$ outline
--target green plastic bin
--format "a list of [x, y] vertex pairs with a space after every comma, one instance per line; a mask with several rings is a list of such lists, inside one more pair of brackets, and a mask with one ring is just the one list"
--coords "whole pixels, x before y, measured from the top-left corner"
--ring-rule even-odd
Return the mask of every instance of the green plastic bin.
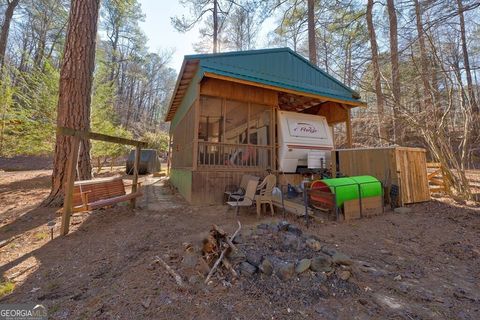
[[382, 195], [382, 189], [380, 181], [372, 176], [355, 176], [353, 177], [326, 179], [316, 181], [316, 186], [321, 187], [323, 185], [328, 187], [332, 193], [336, 193], [336, 203], [338, 207], [341, 207], [345, 201], [353, 200], [359, 198], [359, 190], [362, 198], [373, 197]]

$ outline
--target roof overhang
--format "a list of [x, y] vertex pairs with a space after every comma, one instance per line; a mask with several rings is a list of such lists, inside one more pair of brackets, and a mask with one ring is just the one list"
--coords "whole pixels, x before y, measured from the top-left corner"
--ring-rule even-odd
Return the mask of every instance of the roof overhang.
[[189, 60], [185, 59], [182, 64], [182, 65], [175, 87], [174, 92], [170, 101], [169, 107], [164, 121], [171, 121], [182, 101], [185, 93], [190, 85], [192, 79], [198, 71], [199, 64], [199, 60]]
[[167, 122], [172, 120], [182, 101], [187, 90], [196, 74], [200, 72], [200, 79], [207, 77], [214, 78], [239, 83], [286, 93], [294, 94], [302, 96], [309, 97], [325, 101], [337, 102], [349, 108], [361, 106], [366, 106], [366, 103], [360, 100], [360, 95], [352, 90], [352, 99], [346, 99], [326, 90], [322, 91], [322, 94], [316, 94], [314, 88], [303, 88], [296, 86], [288, 85], [284, 83], [276, 83], [273, 81], [264, 81], [255, 77], [251, 77], [235, 73], [231, 73], [215, 69], [201, 61], [201, 58], [211, 56], [209, 55], [193, 55], [191, 56], [185, 56], [175, 87], [165, 119]]
[[302, 96], [314, 98], [324, 101], [329, 101], [336, 102], [352, 107], [365, 106], [366, 104], [362, 101], [353, 101], [347, 100], [321, 95], [306, 92], [299, 90], [290, 89], [278, 86], [270, 85], [259, 82], [249, 80], [245, 80], [233, 77], [226, 76], [211, 72], [204, 72], [204, 76], [223, 80], [254, 86], [272, 90], [279, 92], [291, 93]]

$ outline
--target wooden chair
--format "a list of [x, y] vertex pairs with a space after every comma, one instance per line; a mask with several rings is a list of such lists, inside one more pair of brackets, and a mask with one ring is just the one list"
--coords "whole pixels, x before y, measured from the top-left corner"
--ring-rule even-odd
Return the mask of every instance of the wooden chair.
[[255, 196], [257, 211], [257, 216], [260, 216], [261, 212], [261, 208], [262, 204], [269, 204], [270, 206], [272, 217], [274, 214], [273, 197], [272, 193], [277, 181], [276, 176], [270, 173], [259, 186], [259, 190], [260, 190], [259, 194]]
[[73, 212], [89, 211], [127, 201], [143, 195], [142, 191], [140, 190], [141, 182], [137, 183], [139, 187], [137, 191], [133, 193], [126, 194], [125, 185], [121, 177], [117, 177], [111, 178], [89, 180], [74, 182], [73, 201]]
[[258, 181], [253, 180], [249, 180], [246, 187], [245, 195], [240, 199], [235, 200], [237, 201], [228, 201], [227, 204], [229, 208], [234, 207], [236, 208], [236, 215], [238, 215], [240, 207], [249, 207], [253, 205], [254, 201], [254, 199], [258, 184]]

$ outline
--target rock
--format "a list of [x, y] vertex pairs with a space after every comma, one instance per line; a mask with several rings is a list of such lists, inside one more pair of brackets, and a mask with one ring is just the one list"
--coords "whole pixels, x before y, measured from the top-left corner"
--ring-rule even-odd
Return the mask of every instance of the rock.
[[336, 249], [326, 246], [323, 246], [321, 249], [322, 252], [330, 256], [332, 256], [336, 253], [337, 253]]
[[298, 236], [301, 236], [303, 232], [302, 231], [300, 228], [294, 225], [289, 225], [287, 229], [288, 232], [294, 234]]
[[289, 279], [294, 275], [295, 271], [295, 267], [293, 263], [285, 262], [280, 262], [276, 267], [275, 273], [280, 279], [284, 281]]
[[353, 264], [353, 260], [348, 256], [342, 253], [338, 252], [332, 256], [332, 262], [338, 265], [351, 265]]
[[319, 241], [316, 240], [312, 238], [310, 238], [306, 240], [306, 245], [311, 249], [315, 251], [320, 251], [322, 247]]
[[260, 271], [265, 274], [269, 276], [273, 274], [273, 265], [271, 261], [267, 258], [264, 258], [259, 266]]
[[300, 242], [299, 238], [296, 235], [288, 233], [284, 235], [282, 245], [284, 249], [288, 250], [290, 249], [297, 250], [299, 246]]
[[247, 252], [246, 259], [247, 262], [257, 267], [259, 266], [262, 260], [262, 255], [256, 252]]
[[261, 229], [266, 230], [269, 228], [269, 225], [265, 223], [262, 223], [257, 225], [257, 229]]
[[151, 299], [150, 297], [145, 298], [147, 299], [142, 300], [141, 305], [142, 303], [142, 306], [146, 309], [148, 309], [150, 305], [152, 300]]
[[400, 208], [395, 208], [394, 211], [395, 213], [402, 214], [407, 214], [412, 212], [412, 209], [407, 207], [398, 207]]
[[245, 242], [243, 237], [242, 234], [240, 234], [236, 236], [235, 239], [234, 238], [232, 242], [235, 244], [243, 244]]
[[277, 226], [279, 231], [287, 231], [290, 224], [286, 221], [282, 221], [277, 224]]
[[319, 272], [328, 272], [332, 270], [331, 266], [332, 262], [331, 258], [328, 256], [323, 254], [317, 256], [312, 259], [311, 258], [311, 263], [310, 268], [312, 271]]
[[347, 270], [338, 272], [338, 274], [339, 278], [345, 281], [347, 281], [351, 276], [351, 275], [350, 271], [345, 271]]
[[231, 252], [228, 256], [229, 259], [232, 264], [236, 265], [241, 263], [242, 262], [246, 261], [246, 257], [245, 253], [241, 250], [237, 250], [235, 251], [231, 251]]
[[278, 223], [274, 222], [271, 222], [269, 225], [269, 230], [272, 232], [278, 232], [279, 230]]
[[402, 279], [401, 275], [398, 275], [393, 278], [395, 281], [401, 281]]
[[[326, 276], [325, 272], [317, 272], [316, 275], [316, 282], [323, 282], [327, 280], [327, 274]], [[325, 291], [329, 291], [327, 290], [329, 289], [325, 290]]]
[[252, 275], [256, 272], [257, 268], [249, 263], [247, 262], [242, 262], [240, 265], [241, 274], [244, 275], [242, 274], [248, 275]]
[[311, 264], [311, 260], [309, 259], [301, 259], [297, 264], [295, 268], [295, 272], [299, 274], [304, 272], [309, 269]]

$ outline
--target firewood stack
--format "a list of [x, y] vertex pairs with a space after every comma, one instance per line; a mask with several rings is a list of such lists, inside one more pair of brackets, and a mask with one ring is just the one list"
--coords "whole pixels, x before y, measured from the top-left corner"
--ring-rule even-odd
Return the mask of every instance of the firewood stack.
[[203, 257], [211, 269], [205, 281], [206, 284], [218, 268], [220, 264], [229, 272], [230, 272], [235, 279], [239, 276], [232, 266], [228, 258], [231, 252], [238, 250], [232, 242], [241, 230], [241, 225], [238, 220], [238, 228], [232, 236], [230, 236], [222, 229], [216, 225], [212, 225], [209, 235], [203, 240], [203, 244], [202, 253]]

